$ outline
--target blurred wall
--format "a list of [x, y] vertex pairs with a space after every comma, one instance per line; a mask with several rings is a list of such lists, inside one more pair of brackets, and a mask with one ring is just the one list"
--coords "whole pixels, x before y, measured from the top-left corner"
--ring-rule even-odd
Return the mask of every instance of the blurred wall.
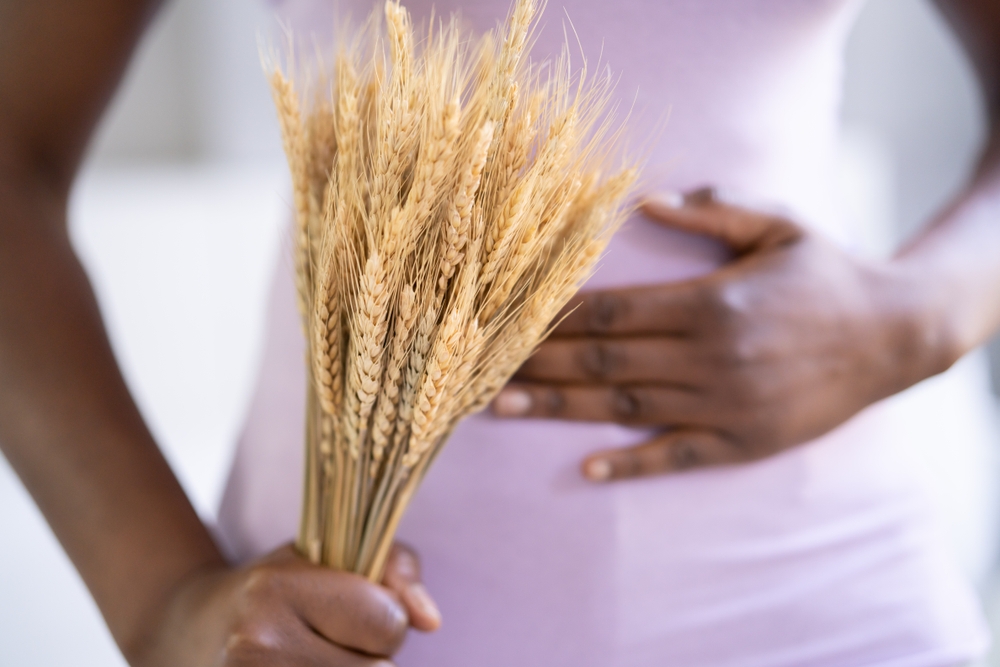
[[897, 233], [906, 237], [924, 223], [966, 180], [985, 135], [985, 119], [977, 84], [960, 46], [928, 0], [871, 0], [856, 26], [848, 45], [843, 110], [844, 125], [864, 128], [881, 139], [890, 151], [896, 174]]
[[[846, 127], [860, 130], [885, 145], [894, 174], [895, 232], [897, 241], [905, 239], [926, 222], [963, 184], [971, 172], [987, 128], [983, 105], [974, 75], [958, 43], [929, 0], [870, 0], [852, 35], [847, 52], [843, 118]], [[1000, 393], [1000, 337], [991, 344], [994, 387]]]
[[188, 53], [193, 25], [197, 22], [200, 0], [179, 0], [160, 12], [152, 28], [145, 36], [127, 72], [124, 84], [115, 98], [99, 129], [91, 157], [101, 163], [127, 161], [174, 161], [194, 158], [199, 150], [198, 108], [193, 81], [189, 74], [195, 63]]
[[92, 147], [92, 160], [97, 164], [170, 161], [234, 161], [281, 159], [281, 147], [269, 92], [260, 64], [259, 44], [266, 45], [276, 26], [265, 0], [174, 0], [165, 6], [144, 39]]

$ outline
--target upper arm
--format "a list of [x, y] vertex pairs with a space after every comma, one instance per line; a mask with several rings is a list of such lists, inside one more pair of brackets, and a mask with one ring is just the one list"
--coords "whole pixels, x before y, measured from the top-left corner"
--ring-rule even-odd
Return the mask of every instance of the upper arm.
[[951, 25], [963, 44], [973, 63], [981, 82], [991, 116], [994, 122], [1000, 121], [1000, 0], [933, 0]]
[[137, 40], [159, 2], [154, 0], [0, 0], [0, 168], [29, 169], [61, 193], [65, 193], [93, 130], [125, 67]]

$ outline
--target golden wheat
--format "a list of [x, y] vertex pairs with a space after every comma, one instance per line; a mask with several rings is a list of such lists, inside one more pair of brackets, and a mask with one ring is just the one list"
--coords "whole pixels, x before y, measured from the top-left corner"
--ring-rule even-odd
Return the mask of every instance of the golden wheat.
[[609, 238], [627, 212], [624, 204], [636, 179], [636, 168], [615, 149], [622, 127], [612, 122], [610, 75], [589, 77], [585, 70], [571, 71], [567, 54], [548, 66], [531, 64], [525, 55], [537, 9], [535, 0], [517, 0], [504, 26], [473, 41], [452, 17], [416, 32], [405, 8], [391, 0], [384, 7], [384, 23], [372, 16], [369, 45], [360, 40], [339, 52], [330, 71], [321, 64], [300, 91], [272, 60], [269, 75], [293, 183], [297, 287], [308, 344], [307, 457], [299, 549], [310, 559], [379, 579], [402, 513], [450, 433], [463, 417], [486, 405], [549, 332], [558, 313], [592, 271]]

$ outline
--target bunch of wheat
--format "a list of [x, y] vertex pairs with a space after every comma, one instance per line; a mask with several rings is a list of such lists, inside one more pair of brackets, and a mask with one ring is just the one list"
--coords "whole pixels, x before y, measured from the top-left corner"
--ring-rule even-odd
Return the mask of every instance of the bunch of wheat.
[[547, 334], [556, 315], [591, 271], [624, 214], [623, 203], [637, 172], [624, 159], [613, 163], [611, 150], [618, 132], [609, 125], [609, 77], [571, 71], [567, 49], [557, 62], [534, 66], [523, 57], [537, 8], [535, 0], [517, 0], [505, 25], [475, 41], [466, 38], [455, 19], [434, 22], [417, 40], [406, 10], [392, 0], [370, 20], [366, 38], [341, 49], [332, 68], [315, 67], [298, 90], [273, 61], [268, 69], [295, 191], [297, 292], [308, 342], [307, 454], [304, 502], [298, 547], [309, 559], [379, 579], [397, 524], [420, 481], [459, 419], [485, 406]]

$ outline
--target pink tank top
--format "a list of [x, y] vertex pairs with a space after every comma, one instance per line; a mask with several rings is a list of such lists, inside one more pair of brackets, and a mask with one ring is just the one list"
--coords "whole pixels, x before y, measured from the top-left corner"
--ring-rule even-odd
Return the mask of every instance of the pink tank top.
[[[619, 426], [539, 421], [500, 421], [481, 414], [462, 424], [436, 463], [401, 526], [400, 537], [421, 551], [427, 583], [442, 608], [444, 625], [436, 635], [412, 634], [397, 661], [403, 667], [623, 666], [746, 667], [881, 665], [897, 667], [959, 665], [980, 655], [987, 643], [985, 627], [971, 590], [942, 549], [924, 497], [901, 463], [907, 456], [896, 413], [883, 402], [815, 442], [752, 465], [601, 486], [585, 483], [577, 471], [582, 456], [598, 448], [636, 443], [649, 433]], [[842, 50], [861, 0], [565, 0], [549, 4], [533, 55], [536, 61], [556, 54], [570, 20], [591, 63], [604, 62], [622, 76], [617, 90], [629, 107], [634, 96], [633, 141], [652, 142], [646, 180], [652, 188], [679, 190], [710, 184], [789, 209], [796, 218], [849, 246], [853, 239], [830, 186], [837, 137]], [[261, 376], [220, 513], [219, 530], [235, 557], [249, 558], [292, 538], [297, 525], [302, 467], [304, 368], [289, 262], [284, 260], [275, 286]], [[666, 231], [636, 217], [617, 235], [590, 288], [676, 280], [710, 271], [724, 259], [720, 248], [704, 240]], [[438, 0], [435, 12], [460, 11], [477, 30], [489, 29], [508, 9], [507, 0]], [[330, 19], [333, 1], [291, 0], [279, 9], [301, 32]], [[431, 0], [406, 2], [418, 20], [431, 12]], [[369, 2], [342, 2], [341, 10], [363, 18]], [[654, 130], [670, 112], [665, 131]]]

